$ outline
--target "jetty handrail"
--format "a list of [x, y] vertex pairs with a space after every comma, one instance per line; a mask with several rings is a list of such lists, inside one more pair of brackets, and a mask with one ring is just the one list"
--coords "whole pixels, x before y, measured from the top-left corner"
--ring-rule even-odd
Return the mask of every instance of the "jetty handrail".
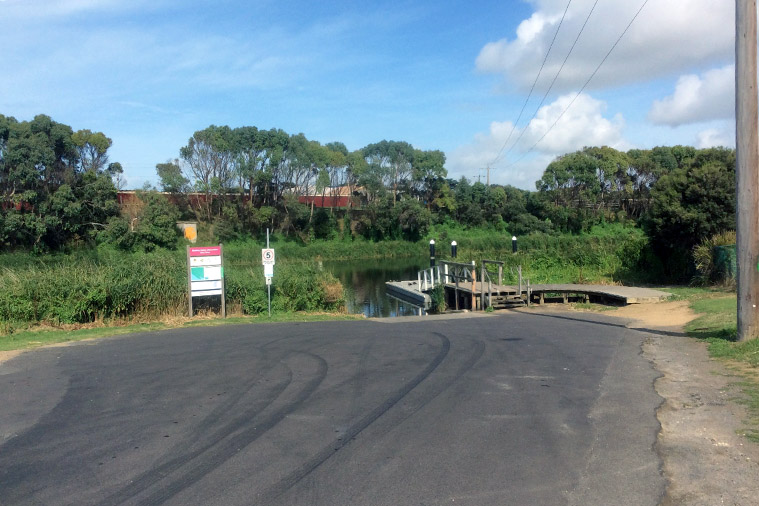
[[500, 261], [482, 259], [482, 266], [485, 273], [488, 264], [496, 265], [498, 270], [498, 285], [503, 285], [503, 269], [506, 262]]
[[446, 283], [450, 282], [457, 283], [461, 281], [472, 282], [474, 278], [473, 272], [475, 268], [474, 263], [462, 263], [447, 261], [439, 261], [443, 268], [443, 276]]
[[436, 285], [444, 284], [441, 277], [441, 272], [439, 266], [435, 266], [424, 270], [418, 271], [417, 281], [420, 292], [434, 289]]
[[485, 284], [486, 279], [487, 281], [487, 307], [492, 306], [492, 282], [489, 271], [486, 270], [485, 261], [483, 261], [481, 267], [481, 275], [480, 279], [481, 287], [481, 306], [484, 311], [486, 308], [486, 302]]
[[497, 265], [497, 275], [498, 273], [497, 285], [503, 285], [503, 268], [506, 262], [500, 261], [483, 259], [481, 262], [481, 274], [480, 278], [481, 282], [482, 300], [482, 308], [485, 309], [485, 283], [487, 279], [487, 306], [492, 306], [493, 280], [492, 282], [491, 274], [487, 269], [487, 265]]

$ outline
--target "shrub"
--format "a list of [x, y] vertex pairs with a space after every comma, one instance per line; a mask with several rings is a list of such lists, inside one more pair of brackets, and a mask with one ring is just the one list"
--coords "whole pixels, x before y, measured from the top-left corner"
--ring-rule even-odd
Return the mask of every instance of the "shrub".
[[728, 231], [716, 234], [704, 240], [692, 249], [693, 259], [697, 273], [692, 282], [699, 285], [707, 285], [715, 282], [719, 282], [729, 284], [734, 282], [734, 278], [735, 272], [724, 272], [724, 266], [718, 267], [715, 262], [715, 254], [718, 248], [724, 246], [732, 246], [736, 244], [736, 231]]
[[446, 309], [445, 290], [443, 285], [437, 285], [430, 293], [431, 303], [430, 308], [430, 312], [435, 313], [443, 313]]

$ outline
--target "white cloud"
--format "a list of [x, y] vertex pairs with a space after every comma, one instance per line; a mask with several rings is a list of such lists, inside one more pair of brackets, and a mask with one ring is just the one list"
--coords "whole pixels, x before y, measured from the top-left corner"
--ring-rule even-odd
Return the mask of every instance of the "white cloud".
[[[575, 94], [568, 94], [560, 97], [554, 102], [541, 108], [525, 129], [517, 129], [510, 135], [513, 124], [509, 122], [492, 122], [488, 133], [478, 133], [471, 143], [459, 147], [447, 154], [449, 171], [453, 177], [476, 177], [479, 169], [489, 165], [497, 168], [491, 171], [491, 182], [499, 182], [532, 189], [534, 182], [539, 179], [546, 166], [556, 156], [581, 149], [586, 146], [608, 146], [625, 151], [631, 147], [622, 134], [625, 124], [621, 114], [610, 118], [605, 117], [606, 103], [582, 93], [574, 100]], [[534, 147], [535, 154], [529, 151]]]
[[[465, 176], [470, 178], [477, 175], [478, 171], [490, 164], [498, 157], [513, 127], [512, 122], [491, 122], [488, 133], [477, 133], [471, 143], [461, 146], [446, 154], [449, 173], [450, 177], [457, 178]], [[512, 135], [512, 139], [517, 137]]]
[[709, 128], [698, 133], [696, 142], [695, 143], [696, 147], [700, 149], [714, 147], [735, 147], [735, 132], [734, 125], [727, 125], [721, 128]]
[[573, 94], [563, 95], [551, 104], [541, 108], [528, 126], [523, 139], [520, 143], [520, 150], [528, 149], [537, 143], [535, 148], [545, 153], [561, 154], [588, 146], [608, 146], [623, 149], [626, 145], [621, 135], [625, 124], [621, 114], [609, 119], [603, 115], [606, 110], [606, 104], [583, 93], [575, 99]]
[[713, 69], [706, 72], [701, 76], [690, 74], [680, 77], [675, 88], [674, 94], [654, 102], [647, 118], [654, 123], [672, 126], [718, 119], [726, 119], [734, 117], [734, 75], [735, 69], [734, 65], [728, 65], [719, 69]]
[[[591, 83], [591, 88], [645, 81], [651, 78], [672, 75], [692, 69], [732, 60], [734, 48], [734, 2], [709, 0], [669, 0], [658, 2], [649, 2]], [[504, 39], [486, 44], [476, 59], [476, 68], [483, 72], [503, 74], [508, 80], [523, 89], [531, 85], [553, 37], [566, 4], [563, 0], [544, 1], [531, 1], [536, 7], [535, 14], [521, 23], [513, 40]], [[580, 88], [615, 42], [640, 7], [641, 2], [599, 2], [555, 85], [558, 92]], [[576, 0], [572, 4], [562, 25], [537, 87], [544, 91], [559, 69], [595, 0]]]

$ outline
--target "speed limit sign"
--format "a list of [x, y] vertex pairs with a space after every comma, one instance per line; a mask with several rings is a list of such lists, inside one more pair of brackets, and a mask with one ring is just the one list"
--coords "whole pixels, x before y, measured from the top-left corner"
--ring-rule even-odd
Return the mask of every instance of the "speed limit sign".
[[267, 249], [262, 249], [262, 263], [265, 265], [274, 265], [275, 263], [275, 253], [274, 249], [265, 248]]

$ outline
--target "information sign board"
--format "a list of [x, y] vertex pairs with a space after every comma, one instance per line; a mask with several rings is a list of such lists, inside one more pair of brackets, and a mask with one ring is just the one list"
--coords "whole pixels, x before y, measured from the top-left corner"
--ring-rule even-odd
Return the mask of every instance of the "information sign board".
[[206, 247], [187, 247], [188, 262], [189, 308], [190, 316], [193, 317], [193, 304], [192, 299], [196, 297], [221, 295], [221, 312], [225, 317], [224, 276], [222, 246]]

